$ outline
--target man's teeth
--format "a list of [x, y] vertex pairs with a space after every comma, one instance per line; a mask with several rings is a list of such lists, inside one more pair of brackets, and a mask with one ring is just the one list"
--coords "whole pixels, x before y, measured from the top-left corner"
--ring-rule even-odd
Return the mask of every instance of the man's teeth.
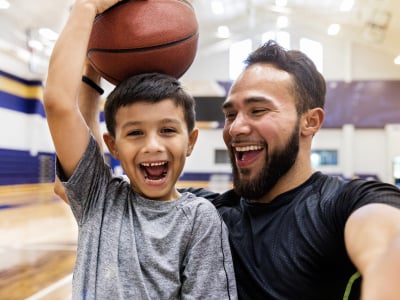
[[254, 151], [260, 150], [264, 147], [257, 145], [251, 145], [249, 146], [239, 147], [235, 147], [235, 149], [237, 152]]
[[161, 166], [166, 164], [166, 162], [158, 162], [154, 163], [141, 163], [142, 166], [147, 167], [154, 167]]

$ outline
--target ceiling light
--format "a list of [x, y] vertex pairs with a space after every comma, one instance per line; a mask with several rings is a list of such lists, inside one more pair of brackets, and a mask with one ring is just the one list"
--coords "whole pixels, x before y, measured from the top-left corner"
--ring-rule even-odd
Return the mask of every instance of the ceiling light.
[[340, 6], [340, 10], [345, 12], [347, 11], [351, 11], [353, 7], [354, 4], [354, 0], [343, 0]]
[[223, 26], [219, 26], [217, 30], [217, 37], [222, 38], [229, 38], [230, 36], [230, 31], [228, 26], [222, 25]]
[[394, 60], [394, 62], [396, 65], [400, 65], [400, 53]]
[[275, 0], [276, 7], [277, 6], [283, 7], [287, 6], [287, 0]]
[[48, 28], [40, 28], [39, 30], [39, 34], [43, 37], [48, 40], [53, 41], [57, 40], [58, 36], [58, 34], [52, 30]]
[[329, 36], [330, 35], [333, 36], [337, 35], [340, 31], [341, 27], [339, 24], [331, 24], [328, 28], [327, 32]]
[[10, 7], [10, 3], [6, 0], [0, 0], [0, 9], [8, 9]]
[[216, 0], [211, 2], [211, 9], [213, 14], [216, 15], [222, 15], [224, 12], [224, 7], [221, 1], [218, 1]]
[[39, 51], [42, 51], [44, 48], [43, 44], [39, 41], [37, 40], [29, 40], [28, 43], [29, 48], [32, 49]]
[[277, 28], [282, 29], [282, 28], [286, 28], [287, 27], [289, 22], [288, 17], [284, 16], [279, 16], [276, 22], [276, 24]]

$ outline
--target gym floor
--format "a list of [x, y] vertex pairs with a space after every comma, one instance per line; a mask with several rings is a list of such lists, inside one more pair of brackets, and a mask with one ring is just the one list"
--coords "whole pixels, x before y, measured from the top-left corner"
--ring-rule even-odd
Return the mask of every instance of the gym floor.
[[0, 187], [0, 300], [58, 300], [71, 299], [71, 283], [76, 253], [77, 226], [68, 205], [53, 194], [52, 184], [33, 185]]
[[[71, 293], [72, 275], [76, 257], [77, 225], [69, 206], [53, 193], [53, 183], [43, 184], [0, 186], [0, 300], [64, 300], [71, 299]], [[191, 186], [208, 187], [208, 183], [200, 181], [179, 182], [178, 187], [187, 187]]]

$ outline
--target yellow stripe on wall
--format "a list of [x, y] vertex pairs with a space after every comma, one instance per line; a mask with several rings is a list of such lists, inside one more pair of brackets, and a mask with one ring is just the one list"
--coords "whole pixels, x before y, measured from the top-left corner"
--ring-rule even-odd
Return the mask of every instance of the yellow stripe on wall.
[[22, 98], [30, 98], [37, 99], [41, 100], [43, 97], [43, 87], [39, 85], [33, 85], [31, 86], [17, 81], [6, 77], [1, 75], [0, 76], [0, 90], [8, 93], [14, 95], [18, 96]]

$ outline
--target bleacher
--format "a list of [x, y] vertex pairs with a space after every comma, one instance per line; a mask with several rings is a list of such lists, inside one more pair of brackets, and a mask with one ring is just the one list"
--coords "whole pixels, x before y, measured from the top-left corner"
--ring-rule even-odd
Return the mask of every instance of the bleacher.
[[46, 153], [38, 153], [37, 155], [33, 155], [28, 151], [4, 149], [0, 149], [0, 185], [28, 184], [37, 183], [52, 182], [54, 179], [54, 155]]

